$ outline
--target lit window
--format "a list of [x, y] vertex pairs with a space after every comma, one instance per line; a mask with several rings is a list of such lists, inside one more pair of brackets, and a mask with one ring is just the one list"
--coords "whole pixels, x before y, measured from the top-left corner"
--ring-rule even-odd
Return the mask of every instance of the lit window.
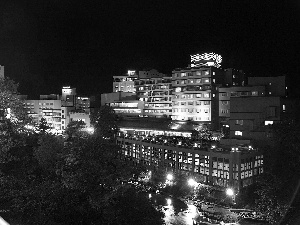
[[236, 76], [234, 75], [231, 77], [236, 78]]
[[269, 96], [270, 95], [273, 93], [269, 92]]
[[273, 123], [273, 121], [265, 121], [265, 125], [272, 125]]
[[287, 110], [286, 109], [286, 105], [281, 106], [283, 107], [283, 111]]
[[213, 79], [213, 83], [215, 83], [215, 79]]
[[236, 120], [236, 123], [234, 124], [239, 125], [243, 125], [243, 120]]
[[258, 92], [256, 91], [252, 91], [251, 95], [252, 93], [252, 96], [258, 96]]
[[235, 131], [235, 135], [238, 136], [242, 136], [242, 131]]
[[215, 75], [215, 72], [213, 72], [213, 75]]

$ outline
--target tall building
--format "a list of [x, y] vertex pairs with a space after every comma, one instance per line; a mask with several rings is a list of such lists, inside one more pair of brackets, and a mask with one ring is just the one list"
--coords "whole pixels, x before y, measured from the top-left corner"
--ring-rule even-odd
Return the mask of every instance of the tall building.
[[167, 118], [171, 116], [172, 110], [172, 98], [171, 77], [163, 76], [161, 77], [150, 77], [140, 78], [134, 82], [137, 90], [137, 100], [145, 102], [144, 106], [145, 106], [142, 116], [151, 117], [165, 117]]
[[172, 110], [172, 120], [187, 120], [196, 121], [209, 124], [215, 129], [218, 128], [219, 102], [218, 90], [220, 85], [224, 83], [224, 71], [219, 68], [219, 63], [221, 63], [221, 56], [211, 53], [212, 54], [191, 55], [191, 67], [180, 69], [175, 69], [172, 73], [172, 85], [173, 89]]

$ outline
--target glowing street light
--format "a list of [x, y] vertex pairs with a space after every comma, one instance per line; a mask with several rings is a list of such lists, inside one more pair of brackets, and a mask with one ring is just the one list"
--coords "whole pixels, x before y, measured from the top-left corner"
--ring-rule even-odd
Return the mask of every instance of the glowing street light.
[[195, 187], [197, 183], [193, 178], [191, 178], [188, 180], [188, 184], [193, 187]]
[[170, 206], [172, 204], [172, 200], [171, 199], [167, 199], [167, 204]]
[[167, 174], [167, 180], [170, 181], [174, 179], [172, 178], [174, 178], [172, 174]]
[[226, 190], [226, 194], [229, 196], [234, 196], [234, 192], [233, 189], [229, 188], [227, 189]]

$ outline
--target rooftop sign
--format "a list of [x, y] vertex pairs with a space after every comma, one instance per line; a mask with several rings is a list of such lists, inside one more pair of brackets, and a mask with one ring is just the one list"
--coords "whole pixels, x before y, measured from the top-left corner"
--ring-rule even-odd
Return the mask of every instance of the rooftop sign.
[[209, 66], [213, 66], [218, 68], [222, 65], [219, 64], [222, 62], [222, 56], [215, 53], [211, 52], [212, 53], [207, 53], [191, 55], [191, 67]]

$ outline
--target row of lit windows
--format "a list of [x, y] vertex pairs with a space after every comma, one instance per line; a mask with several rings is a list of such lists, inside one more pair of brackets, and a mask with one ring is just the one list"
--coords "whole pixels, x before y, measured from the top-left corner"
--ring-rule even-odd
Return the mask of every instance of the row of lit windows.
[[174, 120], [183, 120], [198, 121], [209, 121], [212, 119], [209, 117], [195, 117], [187, 116], [173, 115], [172, 118]]
[[199, 93], [195, 94], [185, 94], [179, 95], [181, 94], [176, 94], [175, 93], [174, 98], [179, 99], [186, 99], [201, 98], [210, 98], [210, 93]]
[[[200, 79], [192, 79], [182, 80], [178, 80], [174, 81], [174, 84], [180, 85], [181, 83], [181, 85], [190, 84], [198, 84], [202, 83], [207, 84], [211, 82], [211, 80], [210, 78], [204, 78]], [[215, 83], [215, 79], [212, 80], [213, 82], [214, 83]]]
[[[196, 113], [201, 113], [201, 109], [197, 108], [174, 108], [173, 111], [174, 113], [181, 112]], [[209, 113], [210, 112], [210, 108], [207, 108], [203, 109], [204, 114], [205, 113]]]
[[202, 102], [203, 102], [203, 105], [210, 105], [210, 101], [185, 101], [183, 102], [175, 101], [177, 102], [173, 102], [173, 106], [179, 106], [179, 105], [183, 106], [187, 105], [194, 106], [192, 105], [198, 106], [202, 104]]
[[[208, 70], [204, 70], [200, 71], [186, 72], [181, 72], [175, 73], [174, 72], [173, 77], [180, 77], [195, 76], [206, 76], [210, 75], [210, 71]], [[213, 75], [215, 75], [215, 72], [213, 72]]]
[[231, 97], [244, 96], [258, 96], [258, 91], [242, 91], [238, 92], [220, 92], [220, 94], [222, 97], [226, 97], [231, 96]]
[[172, 110], [144, 110], [145, 113], [167, 113], [172, 112]]

